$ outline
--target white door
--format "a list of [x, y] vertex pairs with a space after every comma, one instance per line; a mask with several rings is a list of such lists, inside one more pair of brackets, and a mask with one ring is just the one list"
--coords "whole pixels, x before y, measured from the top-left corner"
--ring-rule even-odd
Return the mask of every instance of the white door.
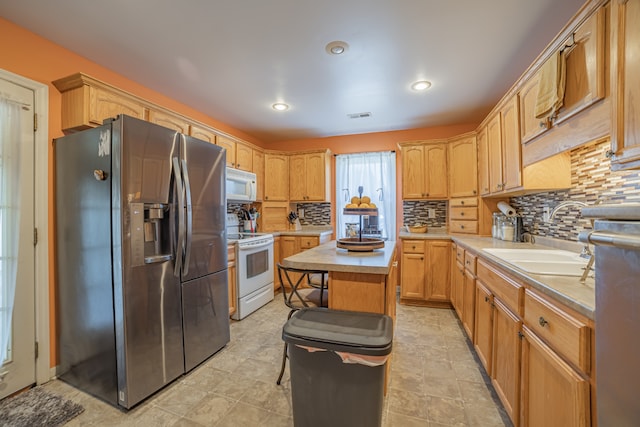
[[[19, 145], [19, 177], [17, 181], [13, 180], [1, 183], [0, 192], [9, 189], [19, 189], [19, 209], [18, 246], [13, 254], [9, 253], [7, 256], [17, 256], [17, 269], [12, 326], [9, 339], [7, 359], [0, 367], [0, 399], [36, 382], [35, 325], [35, 277], [34, 230], [34, 91], [9, 81], [0, 76], [0, 96], [19, 106], [19, 130], [17, 139], [10, 143]], [[1, 300], [0, 310], [4, 310], [10, 293], [8, 280], [1, 276], [0, 284]], [[0, 229], [0, 239], [6, 239], [15, 229]], [[9, 160], [0, 157], [0, 168], [6, 167]], [[0, 271], [4, 263], [0, 262]], [[5, 206], [0, 205], [0, 209], [5, 209]], [[7, 117], [0, 117], [1, 121]], [[2, 228], [9, 228], [0, 224]]]

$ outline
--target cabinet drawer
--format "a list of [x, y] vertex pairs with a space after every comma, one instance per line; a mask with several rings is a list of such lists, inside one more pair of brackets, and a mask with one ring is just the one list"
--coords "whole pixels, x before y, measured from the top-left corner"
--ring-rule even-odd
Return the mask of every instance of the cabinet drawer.
[[590, 358], [589, 349], [590, 329], [587, 324], [577, 319], [555, 305], [527, 289], [524, 300], [524, 323], [557, 352], [588, 375], [590, 368]]
[[469, 207], [469, 206], [473, 207], [477, 207], [478, 205], [478, 198], [476, 197], [467, 197], [465, 198], [452, 198], [449, 202], [451, 207]]
[[456, 260], [461, 264], [464, 266], [465, 248], [459, 245], [458, 244], [456, 251]]
[[404, 240], [403, 242], [402, 249], [403, 253], [419, 253], [424, 254], [425, 252], [426, 242], [423, 240]]
[[450, 220], [450, 232], [454, 233], [477, 234], [478, 230], [478, 221], [456, 220]]
[[491, 290], [493, 294], [501, 300], [512, 312], [522, 316], [522, 313], [524, 289], [522, 285], [509, 278], [497, 269], [491, 266], [481, 259], [477, 261], [477, 278], [482, 281], [485, 286]]
[[467, 251], [465, 251], [464, 262], [465, 269], [472, 273], [472, 274], [476, 275], [476, 261], [477, 257], [474, 253]]
[[300, 239], [300, 248], [303, 249], [308, 249], [319, 245], [319, 237], [315, 236], [301, 236]]
[[456, 220], [478, 220], [478, 211], [477, 207], [452, 207], [450, 210], [451, 219]]

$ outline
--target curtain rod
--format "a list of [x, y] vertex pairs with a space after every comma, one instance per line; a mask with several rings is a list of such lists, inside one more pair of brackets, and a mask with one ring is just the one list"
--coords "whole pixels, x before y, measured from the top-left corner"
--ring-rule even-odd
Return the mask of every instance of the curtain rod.
[[393, 150], [391, 150], [389, 151], [369, 152], [363, 153], [345, 153], [339, 154], [335, 153], [333, 154], [334, 156], [335, 157], [339, 155], [359, 154], [369, 154], [380, 153], [384, 153], [388, 152], [390, 153], [394, 153], [397, 151]]

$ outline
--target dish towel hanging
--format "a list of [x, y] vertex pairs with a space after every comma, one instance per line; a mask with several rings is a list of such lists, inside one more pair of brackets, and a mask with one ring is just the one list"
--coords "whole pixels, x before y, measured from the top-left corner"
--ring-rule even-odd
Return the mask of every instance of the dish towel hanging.
[[565, 68], [565, 53], [559, 51], [551, 56], [542, 67], [537, 99], [535, 109], [535, 118], [549, 118], [553, 116], [563, 104], [566, 77]]

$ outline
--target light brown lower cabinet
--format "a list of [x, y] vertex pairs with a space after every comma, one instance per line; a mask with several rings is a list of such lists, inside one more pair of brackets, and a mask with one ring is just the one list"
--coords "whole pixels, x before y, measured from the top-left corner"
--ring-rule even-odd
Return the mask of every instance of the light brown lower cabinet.
[[475, 322], [475, 318], [476, 282], [475, 277], [469, 270], [465, 269], [463, 284], [463, 312], [462, 319], [463, 327], [472, 342], [474, 342]]
[[522, 329], [523, 338], [522, 355], [522, 399], [521, 426], [556, 426], [561, 427], [590, 426], [590, 406], [589, 381], [584, 378], [562, 359], [528, 328], [525, 325]]
[[417, 305], [425, 305], [439, 307], [451, 307], [450, 283], [451, 247], [450, 241], [440, 240], [402, 240], [402, 262], [400, 302], [404, 304]]
[[235, 248], [235, 244], [231, 244], [233, 245], [228, 245], [228, 288], [229, 310], [229, 316], [233, 315], [237, 309], [236, 277], [236, 263]]
[[519, 333], [522, 327], [522, 321], [498, 299], [494, 298], [492, 330], [492, 347], [491, 382], [507, 413], [516, 425], [519, 417], [520, 399], [520, 373], [521, 351], [521, 340]]
[[[472, 341], [477, 355], [488, 374], [495, 390], [512, 422], [517, 426], [591, 426], [593, 397], [591, 392], [592, 382], [590, 377], [593, 349], [593, 322], [534, 290], [497, 266], [478, 258], [474, 274], [474, 254], [458, 244], [456, 272], [452, 275], [452, 295], [455, 308], [466, 332]], [[465, 260], [465, 269], [460, 262], [461, 258]]]
[[475, 335], [476, 339], [474, 345], [476, 352], [488, 375], [491, 375], [492, 351], [493, 335], [492, 330], [494, 298], [490, 291], [480, 282], [476, 282], [476, 289], [475, 327]]

